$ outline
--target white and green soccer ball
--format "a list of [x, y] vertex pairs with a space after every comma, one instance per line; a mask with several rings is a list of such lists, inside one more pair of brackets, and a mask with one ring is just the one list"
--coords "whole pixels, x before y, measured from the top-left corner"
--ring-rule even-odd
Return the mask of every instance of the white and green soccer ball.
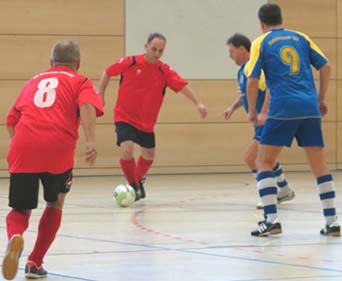
[[124, 207], [128, 207], [134, 203], [135, 201], [136, 196], [135, 191], [130, 185], [126, 184], [121, 184], [117, 186], [116, 186], [114, 190], [114, 196], [115, 200], [119, 206]]

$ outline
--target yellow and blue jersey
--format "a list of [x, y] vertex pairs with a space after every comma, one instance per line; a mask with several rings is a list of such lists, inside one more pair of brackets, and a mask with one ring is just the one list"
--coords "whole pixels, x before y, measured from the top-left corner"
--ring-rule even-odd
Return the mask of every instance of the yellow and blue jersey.
[[[245, 109], [248, 114], [248, 107], [247, 94], [246, 96], [247, 90], [247, 77], [245, 72], [245, 68], [246, 64], [245, 62], [240, 68], [237, 75], [238, 87], [239, 93], [241, 96], [242, 102]], [[266, 87], [265, 80], [263, 73], [262, 73], [259, 80], [259, 88], [257, 100], [256, 105], [256, 109], [258, 113], [260, 113], [262, 109], [262, 108], [265, 98]]]
[[328, 62], [322, 51], [318, 47], [309, 37], [302, 33], [281, 28], [270, 31], [257, 38], [252, 44], [250, 59], [245, 68], [247, 77], [255, 77], [259, 78], [263, 69], [267, 87], [270, 93], [270, 102], [268, 118], [279, 119], [292, 119], [316, 117], [320, 117], [317, 92], [314, 83], [311, 65], [318, 70]]

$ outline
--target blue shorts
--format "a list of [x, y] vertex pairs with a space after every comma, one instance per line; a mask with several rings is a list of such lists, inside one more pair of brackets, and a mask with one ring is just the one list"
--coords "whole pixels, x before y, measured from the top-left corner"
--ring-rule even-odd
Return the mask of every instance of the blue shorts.
[[267, 119], [260, 141], [260, 144], [267, 145], [280, 146], [284, 146], [291, 147], [292, 142], [294, 138], [296, 138], [298, 146], [303, 147], [315, 147], [313, 146], [323, 147], [324, 145], [321, 122], [321, 118], [307, 118], [305, 119], [279, 120], [277, 119]]
[[256, 141], [260, 141], [262, 133], [264, 126], [254, 126], [254, 134], [253, 139], [258, 140]]

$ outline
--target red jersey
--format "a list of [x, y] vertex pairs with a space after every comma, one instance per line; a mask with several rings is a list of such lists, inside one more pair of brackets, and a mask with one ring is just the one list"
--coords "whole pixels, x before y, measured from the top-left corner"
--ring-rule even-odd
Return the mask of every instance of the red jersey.
[[78, 138], [78, 128], [80, 123], [79, 112], [79, 107], [86, 103], [90, 103], [95, 107], [98, 116], [103, 114], [103, 106], [100, 97], [95, 90], [92, 82], [85, 77], [80, 75], [66, 67], [57, 66], [59, 67], [53, 67], [33, 77], [24, 87], [7, 117], [7, 125], [15, 127], [15, 133], [11, 141], [9, 152], [7, 157], [10, 173], [29, 173], [48, 172], [57, 174], [65, 171], [73, 167], [76, 142]]
[[145, 59], [143, 55], [135, 55], [137, 56], [124, 57], [110, 65], [105, 71], [108, 76], [112, 76], [121, 75], [120, 85], [116, 105], [114, 111], [114, 122], [126, 122], [140, 130], [146, 132], [153, 132], [154, 128], [164, 97], [166, 87], [170, 87], [174, 91], [179, 93], [188, 83], [166, 64], [160, 61], [153, 64], [148, 63]]

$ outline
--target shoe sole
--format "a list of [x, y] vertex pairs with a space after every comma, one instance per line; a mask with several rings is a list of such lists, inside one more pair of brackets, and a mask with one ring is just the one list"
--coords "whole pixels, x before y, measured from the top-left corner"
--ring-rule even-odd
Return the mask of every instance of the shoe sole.
[[322, 233], [323, 236], [334, 237], [340, 237], [341, 235], [341, 233], [339, 232], [329, 232], [331, 233], [323, 234]]
[[16, 276], [18, 269], [18, 263], [21, 251], [23, 250], [24, 242], [23, 237], [20, 235], [16, 235], [14, 236], [13, 236], [8, 247], [8, 250], [6, 255], [4, 258], [2, 266], [2, 271], [3, 277], [7, 280], [12, 280]]
[[277, 198], [277, 200], [278, 204], [286, 201], [290, 201], [294, 199], [296, 197], [294, 192], [292, 190], [292, 194], [289, 196], [287, 195], [281, 198]]
[[[290, 201], [294, 199], [296, 197], [294, 192], [290, 195], [292, 196], [289, 196], [287, 195], [281, 198], [277, 198], [277, 203], [279, 204], [286, 201]], [[256, 209], [260, 210], [263, 209], [263, 206], [261, 202], [260, 202], [256, 204]]]
[[36, 279], [45, 278], [47, 277], [47, 273], [46, 275], [41, 275], [29, 273], [25, 274], [26, 279]]
[[270, 232], [262, 233], [258, 235], [254, 235], [254, 236], [261, 237], [266, 237], [270, 235], [275, 235], [283, 233], [281, 232], [283, 231], [280, 229], [275, 230], [271, 230]]

